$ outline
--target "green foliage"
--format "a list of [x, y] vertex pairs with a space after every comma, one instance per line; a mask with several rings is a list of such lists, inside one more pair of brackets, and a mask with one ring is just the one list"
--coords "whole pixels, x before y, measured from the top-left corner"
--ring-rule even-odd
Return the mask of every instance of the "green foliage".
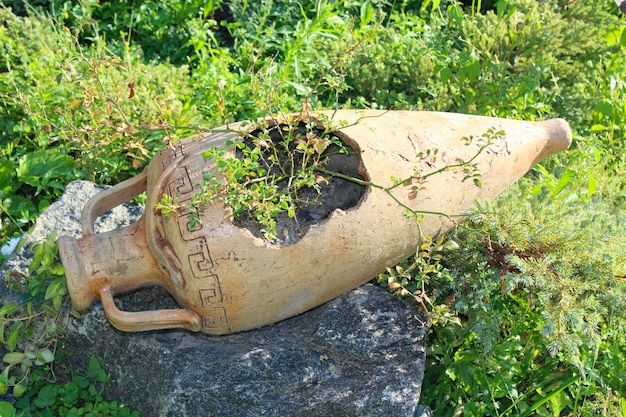
[[[313, 80], [318, 79], [311, 72], [317, 67], [330, 67], [332, 62], [325, 62], [323, 56], [309, 53], [310, 50], [322, 51], [328, 43], [338, 40], [346, 26], [343, 18], [337, 10], [337, 3], [324, 0], [319, 0], [308, 2], [251, 2], [238, 0], [230, 3], [230, 9], [234, 20], [228, 27], [235, 40], [234, 48], [239, 50], [239, 56], [248, 60], [252, 58], [250, 64], [259, 65], [266, 68], [270, 65], [281, 64], [278, 80], [283, 83], [299, 80]], [[278, 68], [267, 68], [274, 71]]]
[[480, 205], [467, 213], [468, 219], [446, 240], [426, 241], [414, 259], [380, 276], [379, 280], [391, 290], [412, 301], [425, 313], [433, 327], [429, 346], [429, 362], [422, 398], [436, 409], [437, 415], [518, 415], [560, 415], [561, 410], [567, 410], [570, 415], [606, 415], [619, 415], [618, 405], [626, 388], [626, 377], [621, 366], [626, 346], [621, 330], [626, 324], [626, 283], [624, 279], [624, 236], [616, 237], [615, 232], [624, 228], [626, 217], [619, 210], [624, 203], [610, 198], [612, 180], [603, 178], [608, 189], [599, 191], [588, 204], [574, 198], [550, 199], [544, 194], [533, 194], [529, 181], [522, 181], [494, 203]]
[[[141, 49], [142, 57], [149, 61], [153, 60], [172, 63], [176, 65], [185, 65], [193, 51], [193, 45], [188, 41], [193, 35], [195, 22], [206, 22], [214, 26], [218, 23], [211, 19], [217, 14], [221, 14], [221, 0], [200, 0], [146, 1], [126, 0], [111, 2], [69, 0], [36, 0], [28, 3], [6, 0], [1, 1], [19, 16], [27, 16], [33, 12], [49, 14], [66, 27], [77, 26], [86, 21], [93, 23], [97, 22], [98, 35], [105, 37], [110, 48], [120, 55], [131, 45]], [[82, 33], [78, 35], [82, 43], [90, 43], [90, 33]]]
[[188, 63], [188, 57], [193, 54], [194, 46], [190, 41], [198, 29], [197, 25], [201, 23], [206, 24], [209, 30], [216, 28], [217, 22], [212, 19], [221, 6], [222, 0], [186, 0], [164, 1], [148, 1], [124, 0], [113, 2], [96, 2], [90, 5], [90, 12], [91, 18], [98, 22], [98, 27], [106, 38], [116, 42], [131, 44], [141, 49], [146, 60], [150, 61], [156, 59], [179, 65]]
[[39, 242], [32, 245], [33, 260], [29, 267], [29, 276], [23, 276], [10, 270], [6, 278], [6, 283], [11, 290], [20, 295], [18, 301], [5, 303], [0, 309], [0, 352], [5, 352], [2, 359], [3, 369], [0, 379], [0, 388], [13, 388], [13, 394], [17, 397], [21, 396], [32, 379], [32, 374], [42, 368], [47, 369], [55, 359], [56, 346], [63, 332], [63, 322], [67, 315], [66, 297], [67, 293], [63, 267], [58, 258], [58, 248], [53, 241], [56, 236], [51, 236], [50, 240]]
[[[74, 176], [97, 180], [101, 182], [118, 181], [139, 168], [166, 135], [163, 131], [153, 132], [156, 126], [163, 127], [188, 122], [184, 115], [191, 105], [180, 100], [186, 100], [175, 81], [185, 74], [185, 68], [177, 69], [161, 66], [146, 66], [129, 55], [122, 59], [110, 54], [103, 40], [96, 34], [88, 47], [79, 44], [75, 38], [81, 32], [73, 33], [68, 29], [55, 26], [51, 20], [37, 19], [17, 19], [6, 16], [6, 24], [13, 39], [19, 39], [5, 57], [8, 87], [1, 96], [8, 108], [18, 109], [25, 117], [20, 121], [24, 129], [7, 129], [8, 139], [19, 146], [12, 146], [13, 152], [19, 154], [22, 148], [51, 148], [77, 159], [80, 163]], [[28, 30], [32, 25], [33, 38], [22, 39], [16, 35]], [[36, 37], [38, 33], [49, 33], [47, 38]], [[28, 60], [28, 67], [15, 65]]]
[[300, 111], [303, 104], [311, 104], [315, 107], [338, 107], [338, 94], [348, 88], [344, 81], [344, 68], [360, 48], [360, 41], [350, 31], [352, 17], [335, 2], [324, 0], [301, 2], [284, 2], [280, 1], [252, 2], [237, 0], [228, 3], [233, 21], [226, 25], [233, 38], [233, 57], [241, 71], [247, 73], [258, 102], [266, 112], [274, 113], [278, 109], [285, 111]]
[[[204, 154], [205, 158], [212, 158], [224, 177], [223, 182], [217, 181], [215, 177], [207, 174], [204, 188], [194, 199], [195, 210], [193, 221], [200, 221], [199, 215], [205, 205], [217, 197], [222, 198], [224, 202], [232, 211], [235, 220], [239, 220], [243, 215], [251, 216], [263, 227], [261, 231], [269, 242], [277, 238], [276, 222], [279, 216], [284, 213], [291, 219], [295, 218], [298, 207], [314, 204], [321, 191], [321, 183], [328, 184], [332, 177], [342, 173], [325, 170], [329, 160], [334, 155], [355, 153], [332, 132], [332, 125], [322, 127], [307, 115], [302, 113], [299, 118], [288, 119], [281, 123], [275, 120], [270, 123], [265, 121], [254, 124], [255, 129], [241, 138], [235, 145], [237, 152], [236, 157], [228, 157], [223, 148], [212, 148]], [[306, 190], [314, 190], [313, 197], [304, 195]], [[353, 179], [357, 182], [362, 181], [359, 177]]]
[[10, 403], [6, 402], [0, 402], [0, 416], [5, 417], [15, 417], [16, 413], [15, 409]]
[[51, 375], [44, 372], [39, 372], [35, 381], [29, 385], [28, 389], [20, 398], [16, 405], [17, 416], [50, 417], [62, 416], [69, 417], [89, 416], [94, 417], [105, 416], [128, 417], [139, 417], [139, 413], [122, 404], [115, 401], [104, 401], [102, 395], [103, 388], [109, 381], [109, 376], [104, 370], [98, 358], [92, 357], [89, 363], [89, 369], [86, 376], [75, 374], [70, 381], [62, 384], [50, 380]]
[[[197, 116], [192, 101], [193, 92], [184, 82], [188, 68], [144, 63], [129, 48], [123, 58], [113, 55], [98, 32], [92, 33], [89, 21], [77, 22], [78, 26], [71, 29], [62, 27], [43, 15], [19, 18], [6, 9], [0, 9], [0, 93], [0, 207], [1, 222], [0, 241], [23, 232], [32, 224], [38, 213], [59, 197], [68, 182], [75, 179], [87, 179], [102, 183], [117, 182], [135, 174], [164, 143], [178, 138], [176, 130], [170, 126], [192, 126]], [[78, 39], [85, 33], [90, 33], [89, 44], [81, 44]]]
[[57, 380], [64, 375], [54, 371], [52, 366], [67, 354], [56, 348], [63, 336], [64, 326], [70, 312], [63, 266], [58, 257], [58, 249], [52, 235], [49, 240], [32, 244], [33, 260], [29, 267], [29, 276], [22, 276], [13, 271], [8, 272], [6, 284], [20, 297], [13, 302], [5, 303], [0, 309], [0, 350], [3, 354], [2, 361], [3, 365], [0, 377], [0, 395], [4, 394], [11, 388], [13, 397], [17, 400], [16, 408], [7, 403], [0, 403], [0, 416], [34, 416], [38, 417], [75, 416], [104, 416], [139, 417], [138, 413], [121, 404], [103, 401], [102, 391], [109, 378], [98, 359], [94, 357], [90, 358], [88, 375], [72, 374], [69, 382], [61, 383]]
[[[391, 177], [392, 185], [387, 186], [364, 180], [355, 169], [351, 171], [347, 159], [335, 160], [334, 166], [345, 168], [334, 170], [329, 168], [331, 159], [340, 155], [356, 156], [355, 152], [334, 133], [335, 126], [328, 117], [313, 118], [311, 114], [303, 112], [296, 116], [282, 116], [283, 121], [276, 119], [264, 119], [252, 124], [249, 132], [241, 132], [238, 141], [225, 143], [227, 147], [236, 147], [234, 158], [226, 148], [212, 148], [204, 153], [204, 157], [214, 161], [223, 178], [219, 179], [213, 174], [205, 172], [201, 191], [194, 196], [189, 207], [192, 212], [190, 216], [191, 227], [195, 227], [207, 206], [216, 199], [221, 199], [231, 211], [236, 225], [243, 218], [252, 219], [262, 226], [260, 230], [267, 241], [275, 241], [277, 237], [277, 221], [286, 214], [289, 219], [296, 219], [300, 211], [307, 206], [317, 204], [324, 185], [340, 179], [362, 186], [377, 188], [385, 192], [391, 200], [407, 210], [406, 215], [419, 221], [426, 213], [446, 216], [446, 213], [430, 212], [413, 208], [403, 202], [398, 193], [406, 193], [408, 200], [414, 200], [431, 177], [450, 171], [465, 174], [461, 182], [471, 179], [476, 187], [481, 187], [480, 172], [475, 162], [476, 158], [504, 139], [504, 132], [491, 128], [479, 137], [463, 137], [458, 145], [476, 146], [476, 153], [467, 160], [460, 159], [426, 172], [422, 172], [423, 166], [434, 167], [439, 164], [439, 149], [429, 149], [416, 155], [422, 163], [417, 163], [412, 174], [402, 178]], [[178, 203], [165, 192], [156, 208], [166, 215], [178, 209]]]

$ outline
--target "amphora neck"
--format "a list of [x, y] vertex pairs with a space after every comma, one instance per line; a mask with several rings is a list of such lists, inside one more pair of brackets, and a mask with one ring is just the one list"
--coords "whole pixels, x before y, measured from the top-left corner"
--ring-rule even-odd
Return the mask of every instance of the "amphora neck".
[[64, 266], [68, 289], [74, 307], [79, 310], [85, 310], [98, 298], [101, 290], [107, 287], [112, 294], [121, 293], [142, 287], [153, 285], [167, 286], [169, 274], [154, 258], [147, 242], [144, 215], [138, 221], [127, 227], [97, 234], [87, 234], [78, 240], [67, 236], [58, 239], [59, 252]]

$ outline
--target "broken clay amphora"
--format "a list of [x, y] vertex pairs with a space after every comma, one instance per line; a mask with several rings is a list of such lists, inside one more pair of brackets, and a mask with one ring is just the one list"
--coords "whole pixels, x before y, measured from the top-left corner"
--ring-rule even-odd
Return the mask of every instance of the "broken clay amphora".
[[[334, 210], [325, 220], [313, 226], [295, 243], [273, 244], [234, 224], [230, 210], [217, 198], [204, 211], [200, 222], [190, 222], [188, 202], [198, 193], [206, 170], [221, 178], [214, 161], [202, 155], [211, 147], [225, 147], [227, 141], [237, 139], [239, 125], [230, 125], [229, 129], [190, 137], [160, 151], [142, 173], [94, 196], [82, 211], [83, 236], [79, 239], [63, 236], [58, 241], [72, 303], [79, 310], [85, 310], [98, 298], [113, 326], [126, 331], [178, 328], [218, 335], [247, 330], [270, 324], [309, 310], [370, 280], [414, 253], [424, 235], [435, 236], [449, 230], [462, 217], [455, 217], [478, 201], [494, 198], [543, 159], [571, 146], [571, 132], [567, 123], [560, 119], [530, 122], [449, 113], [398, 111], [341, 111], [316, 113], [315, 120], [320, 123], [343, 121], [334, 133], [358, 155], [358, 174], [367, 183], [388, 187], [396, 180], [475, 158], [482, 186], [478, 187], [460, 170], [451, 170], [429, 177], [416, 195], [401, 187], [395, 188], [397, 202], [381, 188], [365, 185], [364, 193], [352, 208]], [[152, 285], [164, 287], [176, 300], [181, 308], [134, 312], [122, 311], [115, 304], [113, 295]], [[144, 191], [148, 193], [144, 213], [138, 221], [126, 227], [102, 233], [93, 232], [96, 218], [108, 210], [130, 200]], [[502, 136], [477, 155], [477, 146], [463, 142], [463, 138], [480, 138], [490, 129], [503, 132]], [[168, 216], [155, 207], [165, 192], [182, 206]], [[407, 207], [427, 213], [444, 213], [448, 215], [426, 214], [420, 224], [406, 216]], [[437, 148], [437, 160], [422, 156]]]

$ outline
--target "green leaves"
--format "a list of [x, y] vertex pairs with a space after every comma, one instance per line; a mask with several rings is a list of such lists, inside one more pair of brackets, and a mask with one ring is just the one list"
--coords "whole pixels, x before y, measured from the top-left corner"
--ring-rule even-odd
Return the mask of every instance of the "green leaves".
[[11, 193], [16, 187], [15, 178], [16, 174], [15, 169], [15, 164], [11, 160], [4, 158], [0, 158], [0, 198]]
[[[331, 157], [341, 154], [346, 155], [353, 151], [333, 134], [331, 129], [324, 130], [303, 116], [301, 118], [288, 118], [282, 124], [270, 125], [266, 122], [259, 122], [253, 132], [242, 134], [241, 141], [235, 144], [235, 155], [228, 155], [224, 149], [213, 148], [204, 153], [204, 158], [212, 158], [223, 177], [223, 183], [219, 181], [211, 174], [205, 175], [205, 180], [192, 202], [192, 221], [198, 221], [203, 208], [215, 197], [222, 199], [232, 212], [236, 224], [240, 225], [243, 220], [252, 220], [254, 224], [251, 231], [257, 235], [261, 234], [268, 242], [277, 239], [277, 219], [294, 219], [299, 209], [315, 204], [323, 186], [330, 181], [324, 176], [343, 175], [337, 172], [328, 172], [323, 169]], [[350, 174], [343, 177], [350, 178]]]
[[[0, 417], [16, 417], [16, 410], [10, 403], [2, 401], [4, 402], [0, 402]], [[0, 391], [0, 395], [2, 394]]]
[[56, 310], [60, 309], [61, 305], [64, 301], [64, 297], [68, 294], [65, 277], [59, 277], [54, 280], [49, 284], [44, 297], [46, 301], [52, 299], [54, 309]]
[[[106, 416], [117, 417], [139, 417], [139, 413], [115, 401], [109, 402], [104, 400], [101, 393], [104, 385], [109, 379], [108, 375], [102, 368], [100, 361], [95, 357], [91, 357], [89, 363], [89, 370], [86, 376], [79, 373], [74, 373], [70, 381], [63, 384], [55, 383], [53, 377], [49, 371], [39, 370], [34, 381], [19, 394], [17, 404], [17, 412], [25, 416], [55, 417], [59, 416], [70, 417], [102, 417]], [[0, 408], [0, 417], [4, 417], [1, 413], [3, 408]]]
[[[84, 25], [94, 4], [69, 6], [51, 18], [43, 11], [17, 17], [6, 7], [0, 13], [0, 36], [10, 40], [0, 45], [0, 66], [3, 77], [0, 83], [0, 229], [0, 243], [27, 230], [40, 212], [58, 198], [68, 182], [75, 179], [88, 179], [102, 184], [120, 181], [137, 172], [146, 162], [152, 153], [180, 135], [186, 135], [191, 129], [169, 127], [192, 125], [199, 121], [194, 92], [202, 89], [190, 87], [188, 68], [142, 62], [144, 49], [125, 46], [116, 50], [113, 38], [120, 36], [118, 31], [110, 39], [112, 44], [106, 44], [100, 28], [90, 31], [95, 26]], [[133, 22], [133, 43], [139, 40], [139, 21], [145, 22], [152, 14], [120, 14], [113, 25], [122, 24], [122, 15]], [[198, 16], [194, 7], [203, 7], [207, 13], [208, 3], [204, 1], [175, 6], [183, 9], [173, 20]], [[132, 7], [123, 2], [110, 7], [117, 10]], [[69, 31], [61, 25], [64, 20], [75, 29]], [[89, 47], [83, 48], [80, 41], [89, 38]], [[186, 63], [189, 49], [180, 52]], [[148, 10], [160, 13], [157, 9], [152, 2]], [[163, 25], [152, 22], [152, 26], [163, 29]], [[158, 49], [162, 50], [166, 46], [157, 41]], [[176, 30], [181, 34], [187, 32], [182, 27]], [[113, 49], [122, 55], [123, 59], [114, 54]], [[206, 116], [205, 121], [218, 119]], [[99, 5], [105, 10], [109, 5]]]
[[605, 39], [608, 47], [617, 46], [626, 47], [626, 31], [623, 30], [623, 27], [615, 26], [607, 28], [605, 34]]
[[[421, 400], [435, 409], [436, 415], [517, 416], [591, 415], [595, 413], [619, 416], [624, 380], [613, 376], [622, 373], [626, 345], [621, 330], [626, 324], [626, 308], [623, 248], [626, 244], [623, 229], [626, 222], [623, 198], [606, 190], [619, 190], [620, 180], [613, 175], [596, 172], [597, 179], [582, 187], [570, 184], [577, 179], [570, 175], [535, 194], [530, 192], [533, 182], [523, 179], [495, 202], [480, 205], [466, 214], [468, 218], [452, 235], [423, 243], [415, 256], [378, 277], [380, 284], [418, 306], [431, 325], [426, 380], [435, 382], [424, 386]], [[572, 198], [572, 193], [589, 192], [589, 199]]]
[[473, 82], [477, 81], [481, 72], [481, 66], [480, 62], [476, 59], [470, 59], [465, 63], [464, 63], [460, 70], [460, 75], [468, 80], [468, 81]]
[[[49, 240], [35, 243], [31, 246], [33, 259], [29, 267], [29, 275], [16, 280], [16, 276], [8, 275], [13, 279], [8, 281], [12, 290], [21, 293], [22, 303], [7, 303], [0, 307], [0, 342], [6, 352], [1, 361], [5, 364], [0, 381], [6, 389], [12, 386], [14, 395], [18, 397], [26, 391], [33, 372], [50, 366], [55, 360], [56, 345], [61, 328], [57, 325], [64, 303], [67, 299], [67, 290], [62, 266], [58, 258], [58, 249], [53, 240], [55, 237], [53, 233]], [[42, 403], [48, 401], [47, 397], [41, 399]]]
[[0, 318], [4, 318], [8, 317], [12, 314], [20, 309], [20, 306], [16, 304], [7, 303], [0, 307]]
[[68, 156], [55, 150], [47, 149], [41, 149], [26, 154], [19, 159], [17, 170], [17, 179], [36, 188], [38, 193], [45, 187], [49, 185], [62, 188], [59, 183], [53, 184], [49, 184], [52, 179], [65, 177], [72, 173], [75, 165], [74, 160]]
[[33, 405], [38, 408], [43, 409], [51, 407], [56, 401], [57, 391], [54, 385], [45, 385], [39, 392], [36, 399], [34, 400]]
[[3, 362], [4, 362], [9, 365], [14, 365], [19, 363], [26, 359], [27, 357], [24, 353], [20, 352], [9, 352], [3, 356]]
[[89, 372], [88, 377], [96, 381], [103, 383], [108, 382], [109, 378], [108, 374], [104, 370], [99, 360], [95, 357], [91, 357], [89, 361]]

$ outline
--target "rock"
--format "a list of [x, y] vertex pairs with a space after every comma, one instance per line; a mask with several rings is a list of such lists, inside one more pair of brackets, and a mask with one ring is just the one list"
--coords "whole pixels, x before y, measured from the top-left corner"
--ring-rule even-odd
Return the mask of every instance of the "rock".
[[[107, 320], [99, 303], [95, 303], [89, 311], [69, 323], [63, 349], [72, 353], [72, 365], [79, 370], [86, 370], [90, 356], [103, 358], [112, 381], [104, 392], [105, 399], [120, 401], [150, 417], [167, 416], [432, 416], [419, 402], [424, 369], [426, 328], [422, 325], [415, 311], [400, 300], [377, 287], [367, 284], [306, 313], [257, 330], [217, 337], [183, 331], [159, 331], [139, 333], [124, 333], [113, 328]], [[80, 212], [85, 202], [100, 189], [88, 182], [74, 182], [69, 185], [64, 196], [41, 215], [28, 240], [44, 239], [56, 227], [58, 235], [80, 236]], [[173, 307], [172, 298], [151, 288], [115, 298], [119, 307], [129, 311]], [[128, 204], [102, 216], [96, 226], [101, 231], [129, 224], [142, 213], [138, 204]], [[26, 251], [11, 257], [0, 269], [3, 274], [9, 268], [26, 271], [30, 254]], [[1, 289], [0, 297], [7, 298], [6, 289]]]

